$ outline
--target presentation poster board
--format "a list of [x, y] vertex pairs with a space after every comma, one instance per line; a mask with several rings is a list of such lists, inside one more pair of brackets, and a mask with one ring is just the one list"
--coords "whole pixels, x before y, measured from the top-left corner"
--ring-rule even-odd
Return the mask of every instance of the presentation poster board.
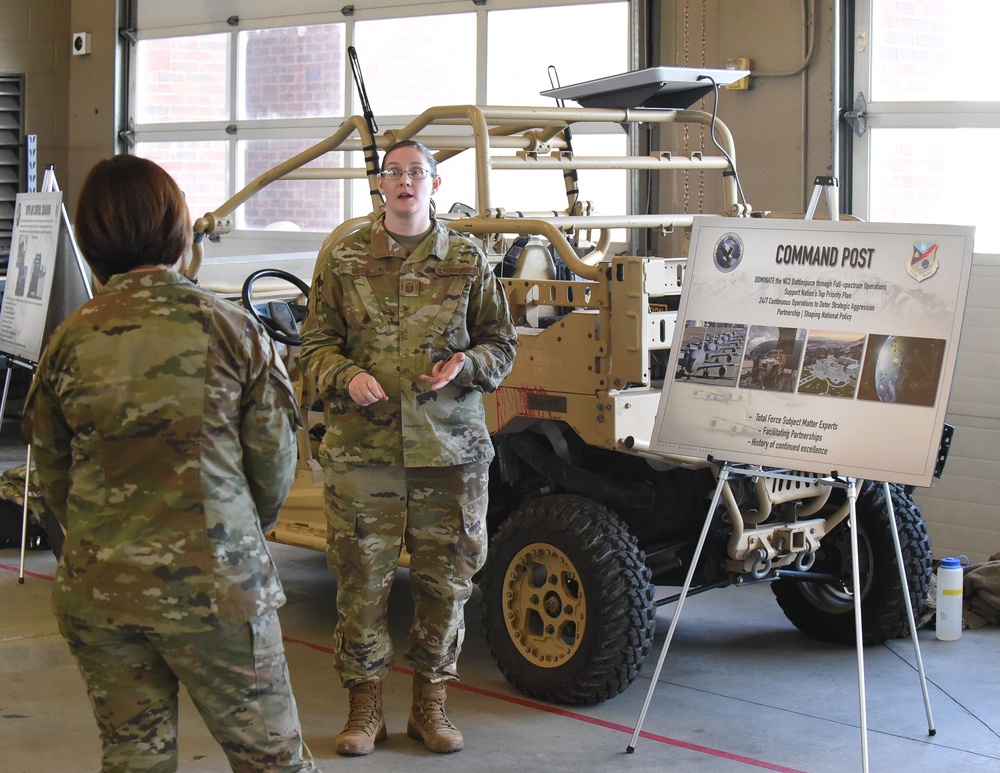
[[925, 486], [932, 481], [952, 381], [972, 261], [974, 228], [958, 226], [698, 217], [695, 221], [667, 374], [652, 437], [653, 452]]
[[2, 306], [0, 310], [0, 351], [34, 362], [38, 361], [45, 334], [59, 245], [62, 220], [62, 192], [56, 191], [47, 193], [20, 193], [16, 198], [11, 254]]

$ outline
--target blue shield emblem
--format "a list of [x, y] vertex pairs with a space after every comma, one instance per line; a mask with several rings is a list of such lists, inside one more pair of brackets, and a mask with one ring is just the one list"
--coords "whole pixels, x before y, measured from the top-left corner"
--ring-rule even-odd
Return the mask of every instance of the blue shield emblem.
[[928, 278], [936, 272], [939, 266], [936, 256], [938, 246], [937, 242], [919, 241], [913, 243], [913, 253], [906, 271], [919, 282]]

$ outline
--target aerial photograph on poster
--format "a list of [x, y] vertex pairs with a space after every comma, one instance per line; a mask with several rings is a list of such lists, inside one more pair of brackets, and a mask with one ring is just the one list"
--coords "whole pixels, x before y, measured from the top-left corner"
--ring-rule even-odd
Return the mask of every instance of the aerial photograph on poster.
[[857, 389], [866, 335], [857, 333], [825, 330], [811, 330], [808, 335], [798, 387], [798, 392], [835, 397], [850, 398], [854, 396]]
[[739, 373], [739, 365], [747, 334], [747, 325], [686, 320], [682, 342], [682, 351], [675, 374], [675, 379], [721, 386], [735, 387]]

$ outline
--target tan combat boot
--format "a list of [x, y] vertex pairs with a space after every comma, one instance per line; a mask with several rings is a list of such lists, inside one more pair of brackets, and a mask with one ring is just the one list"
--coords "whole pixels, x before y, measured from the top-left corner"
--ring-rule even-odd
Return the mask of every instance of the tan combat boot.
[[387, 734], [383, 710], [382, 689], [382, 680], [376, 679], [359, 683], [349, 688], [349, 714], [344, 729], [336, 738], [336, 750], [338, 754], [358, 756], [370, 754], [376, 743], [385, 739]]
[[424, 745], [429, 751], [437, 753], [448, 753], [460, 751], [464, 745], [463, 736], [447, 717], [444, 708], [446, 697], [446, 682], [431, 683], [416, 673], [413, 679], [413, 700], [407, 726], [407, 733], [410, 738], [423, 741]]

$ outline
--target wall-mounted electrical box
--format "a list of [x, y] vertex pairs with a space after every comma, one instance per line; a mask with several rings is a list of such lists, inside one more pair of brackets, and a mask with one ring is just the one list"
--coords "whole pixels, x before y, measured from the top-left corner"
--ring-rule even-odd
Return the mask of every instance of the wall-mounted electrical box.
[[[726, 70], [751, 70], [751, 62], [749, 58], [741, 57], [728, 59], [726, 62]], [[725, 85], [725, 88], [729, 90], [748, 90], [750, 86], [749, 79], [749, 75], [733, 82]]]
[[91, 33], [87, 32], [79, 32], [72, 35], [71, 50], [73, 55], [87, 55], [91, 53]]

